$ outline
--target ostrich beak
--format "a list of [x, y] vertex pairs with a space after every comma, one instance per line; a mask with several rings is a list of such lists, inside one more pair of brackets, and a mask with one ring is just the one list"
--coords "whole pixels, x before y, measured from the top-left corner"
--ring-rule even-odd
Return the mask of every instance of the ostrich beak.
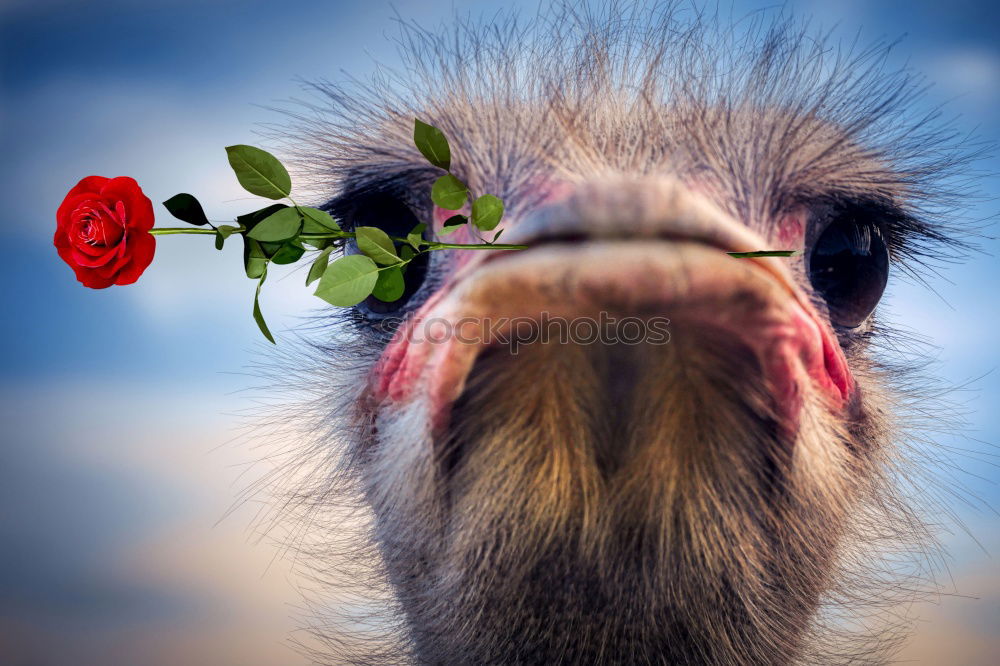
[[597, 318], [600, 313], [649, 321], [662, 316], [690, 335], [709, 330], [738, 342], [742, 353], [750, 355], [771, 400], [771, 412], [786, 433], [794, 434], [805, 393], [819, 395], [830, 409], [841, 410], [850, 400], [854, 382], [832, 329], [794, 281], [786, 259], [771, 257], [736, 259], [726, 253], [766, 249], [767, 241], [679, 182], [665, 177], [588, 183], [575, 189], [564, 199], [543, 206], [512, 227], [507, 235], [510, 242], [530, 245], [528, 251], [478, 254], [470, 257], [439, 292], [399, 331], [376, 367], [370, 390], [375, 400], [402, 403], [418, 398], [430, 400], [428, 428], [437, 433], [447, 428], [452, 404], [462, 394], [477, 358], [500, 339], [507, 341], [521, 336], [515, 328], [526, 321], [540, 323], [544, 317]]

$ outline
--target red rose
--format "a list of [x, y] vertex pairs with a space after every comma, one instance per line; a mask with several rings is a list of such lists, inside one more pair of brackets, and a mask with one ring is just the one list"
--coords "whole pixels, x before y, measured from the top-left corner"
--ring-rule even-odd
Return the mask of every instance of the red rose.
[[57, 227], [54, 237], [54, 243], [60, 257], [75, 271], [77, 279], [85, 286], [97, 289], [134, 283], [151, 262], [155, 251], [155, 237], [148, 232], [154, 225], [154, 215], [151, 201], [143, 193], [135, 180], [128, 177], [106, 178], [98, 176], [90, 176], [83, 179], [68, 193], [57, 211]]

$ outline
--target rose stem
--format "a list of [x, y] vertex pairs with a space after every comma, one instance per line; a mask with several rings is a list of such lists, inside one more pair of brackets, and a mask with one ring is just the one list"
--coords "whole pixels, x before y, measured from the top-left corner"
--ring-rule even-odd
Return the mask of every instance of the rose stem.
[[[455, 244], [432, 241], [421, 241], [422, 245], [429, 249], [483, 249], [506, 250], [518, 250], [527, 249], [528, 245], [502, 244]], [[215, 235], [216, 231], [212, 229], [172, 228], [154, 228], [148, 231], [153, 235], [178, 235], [182, 234], [203, 235]], [[356, 234], [349, 232], [332, 232], [328, 234], [302, 234], [296, 237], [304, 241], [343, 238], [354, 238]], [[389, 237], [394, 240], [403, 243], [407, 243], [408, 239], [396, 237]], [[235, 234], [240, 233], [246, 229], [240, 228], [231, 232]]]

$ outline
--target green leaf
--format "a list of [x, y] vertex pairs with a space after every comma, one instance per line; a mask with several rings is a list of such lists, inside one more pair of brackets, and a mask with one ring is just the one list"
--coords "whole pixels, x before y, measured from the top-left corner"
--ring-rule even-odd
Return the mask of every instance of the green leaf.
[[270, 259], [272, 257], [283, 247], [283, 242], [261, 242], [260, 244], [263, 251], [266, 257]]
[[328, 247], [334, 246], [334, 239], [308, 239], [300, 237], [301, 242], [317, 250], [322, 250]]
[[215, 240], [215, 246], [217, 250], [222, 250], [226, 239], [235, 232], [237, 231], [237, 227], [230, 225], [221, 225], [216, 229]]
[[247, 230], [251, 230], [264, 219], [266, 219], [278, 211], [289, 208], [289, 206], [282, 204], [271, 204], [271, 205], [253, 212], [236, 217], [236, 222], [242, 226]]
[[388, 303], [393, 302], [401, 298], [405, 290], [405, 284], [402, 272], [399, 267], [392, 266], [384, 268], [379, 271], [377, 280], [372, 292], [372, 295], [379, 300]]
[[423, 234], [427, 227], [426, 223], [418, 223], [407, 235], [407, 241], [414, 250], [420, 250], [420, 245], [423, 241]]
[[494, 195], [487, 194], [479, 197], [473, 202], [471, 209], [471, 215], [472, 223], [479, 229], [485, 231], [493, 230], [499, 223], [504, 213], [504, 206], [502, 201]]
[[308, 207], [298, 207], [304, 218], [303, 233], [327, 233], [331, 231], [341, 231], [341, 228], [328, 212], [319, 209]]
[[266, 151], [252, 146], [244, 145], [236, 145], [225, 147], [229, 162], [243, 188], [253, 194], [272, 199], [281, 199], [289, 196], [291, 192], [291, 180], [287, 171], [278, 159]]
[[265, 272], [268, 259], [261, 245], [258, 241], [244, 237], [244, 261], [246, 274], [248, 278], [257, 279]]
[[451, 174], [445, 174], [439, 178], [433, 183], [432, 188], [431, 197], [434, 204], [443, 209], [450, 210], [458, 210], [464, 206], [468, 197], [468, 189], [466, 184]]
[[356, 240], [359, 250], [379, 264], [388, 265], [400, 263], [393, 242], [385, 232], [375, 227], [362, 226], [355, 228]]
[[247, 236], [256, 240], [267, 242], [277, 242], [292, 238], [298, 234], [302, 224], [302, 219], [296, 209], [286, 207], [274, 213], [257, 224], [247, 232]]
[[404, 262], [400, 268], [404, 275], [408, 267], [408, 261], [418, 254], [410, 245], [403, 245], [400, 249], [400, 257]]
[[291, 240], [284, 243], [271, 257], [271, 261], [276, 264], [283, 265], [291, 264], [296, 262], [303, 256], [305, 249], [301, 243], [295, 240]]
[[328, 265], [319, 282], [315, 295], [335, 306], [348, 307], [355, 305], [370, 295], [377, 281], [379, 269], [371, 259], [363, 255], [350, 255], [339, 258]]
[[468, 222], [468, 218], [464, 215], [459, 214], [452, 216], [445, 221], [440, 235], [449, 235], [463, 226]]
[[259, 303], [259, 297], [262, 285], [263, 285], [267, 275], [266, 262], [263, 271], [258, 282], [254, 298], [253, 313], [254, 319], [263, 335], [273, 344], [276, 344], [274, 339], [266, 324], [261, 311]]
[[174, 217], [185, 222], [198, 226], [202, 226], [210, 224], [199, 201], [193, 195], [186, 193], [180, 193], [163, 202], [163, 204]]
[[503, 232], [503, 228], [502, 230], [497, 231], [492, 240], [492, 242], [496, 242], [500, 237]]
[[450, 147], [444, 134], [437, 128], [414, 118], [414, 132], [413, 136], [416, 147], [431, 164], [446, 170], [450, 169]]
[[218, 232], [223, 238], [227, 238], [234, 233], [238, 231], [238, 227], [231, 225], [220, 225], [217, 229]]
[[310, 268], [305, 284], [307, 286], [322, 276], [328, 265], [328, 260], [333, 248], [329, 247], [322, 251], [313, 262]]

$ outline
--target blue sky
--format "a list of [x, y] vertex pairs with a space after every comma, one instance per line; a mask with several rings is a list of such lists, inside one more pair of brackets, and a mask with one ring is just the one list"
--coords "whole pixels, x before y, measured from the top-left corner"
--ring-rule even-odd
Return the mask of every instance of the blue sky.
[[[0, 387], [5, 434], [0, 456], [0, 498], [9, 509], [0, 519], [0, 618], [14, 614], [46, 620], [76, 654], [75, 663], [157, 663], [148, 655], [173, 632], [191, 646], [189, 652], [163, 652], [191, 663], [271, 663], [287, 627], [285, 604], [295, 603], [291, 566], [271, 565], [268, 547], [251, 545], [239, 517], [212, 528], [232, 500], [246, 452], [229, 446], [243, 388], [252, 382], [241, 372], [261, 344], [250, 316], [252, 285], [242, 274], [237, 246], [218, 254], [200, 237], [161, 239], [153, 266], [136, 287], [94, 291], [81, 288], [50, 246], [55, 210], [69, 186], [90, 173], [135, 176], [155, 203], [183, 190], [200, 195], [212, 219], [226, 219], [252, 205], [230, 174], [222, 146], [255, 142], [258, 125], [282, 120], [266, 107], [300, 94], [298, 80], [370, 75], [374, 59], [393, 65], [393, 8], [388, 2], [275, 2], [224, 0], [7, 0], [0, 9], [0, 199], [0, 241], [8, 250], [0, 268], [6, 311], [0, 331]], [[926, 72], [933, 85], [922, 105], [944, 104], [958, 127], [988, 141], [1000, 141], [1000, 9], [990, 2], [800, 1], [786, 7], [849, 40], [861, 28], [862, 42], [903, 37], [891, 60]], [[972, 434], [983, 442], [1000, 442], [1000, 366], [997, 241], [985, 240], [986, 253], [948, 271], [934, 292], [894, 280], [888, 304], [896, 319], [939, 345], [939, 374], [954, 384], [972, 383], [959, 397], [969, 403]], [[280, 332], [317, 306], [295, 275], [268, 283], [263, 302], [273, 329]], [[516, 5], [532, 12], [537, 2], [395, 2], [399, 14], [434, 26], [458, 9], [488, 16], [499, 7]], [[972, 538], [958, 532], [950, 541], [958, 571], [998, 591], [998, 574]], [[1000, 473], [981, 455], [965, 462], [964, 482], [975, 495], [997, 506]], [[982, 544], [1000, 546], [997, 515], [955, 504]], [[989, 200], [975, 204], [973, 217], [995, 215], [1000, 185], [992, 176], [982, 183]], [[241, 656], [225, 637], [245, 636], [251, 627], [268, 644]], [[735, 15], [774, 3], [734, 2]], [[977, 440], [960, 443], [988, 457], [996, 452]], [[947, 625], [977, 641], [973, 622]], [[227, 576], [214, 575], [212, 565], [240, 561]], [[101, 637], [119, 637], [117, 651], [97, 647]], [[996, 593], [986, 611], [1000, 623]], [[997, 174], [1000, 161], [995, 157], [979, 166]]]

